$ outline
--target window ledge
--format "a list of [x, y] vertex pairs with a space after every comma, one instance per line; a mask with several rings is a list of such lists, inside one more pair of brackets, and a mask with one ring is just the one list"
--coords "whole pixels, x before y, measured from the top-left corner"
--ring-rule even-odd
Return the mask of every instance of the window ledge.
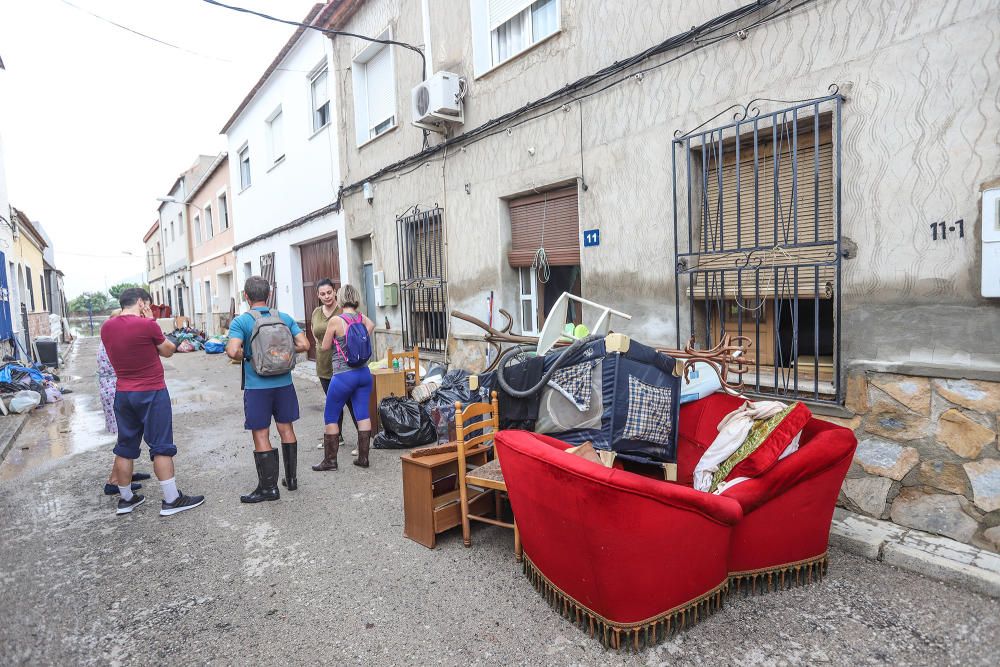
[[274, 161], [270, 167], [269, 167], [265, 173], [269, 173], [285, 162], [286, 156], [282, 155], [278, 160]]
[[328, 122], [319, 128], [314, 131], [309, 135], [308, 140], [311, 140], [320, 134], [325, 130], [329, 128], [332, 122]]
[[242, 194], [252, 186], [252, 184], [250, 184], [248, 185], [240, 190], [239, 190], [237, 194]]
[[544, 44], [553, 39], [561, 34], [563, 28], [559, 27], [556, 31], [522, 50], [516, 54], [478, 74], [474, 74], [473, 81], [478, 80], [487, 76], [499, 69], [515, 61], [520, 59], [525, 55]]
[[357, 149], [359, 150], [386, 136], [391, 134], [399, 128], [399, 123], [397, 122], [391, 127], [377, 136], [370, 138], [364, 142], [360, 144], [358, 144]]

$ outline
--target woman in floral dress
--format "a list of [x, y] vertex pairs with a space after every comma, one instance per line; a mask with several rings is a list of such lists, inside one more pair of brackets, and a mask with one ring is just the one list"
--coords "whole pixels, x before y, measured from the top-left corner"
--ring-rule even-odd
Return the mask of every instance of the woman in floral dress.
[[114, 402], [116, 391], [116, 384], [117, 378], [103, 343], [100, 343], [97, 361], [97, 371], [100, 397], [105, 419], [106, 429], [110, 434], [117, 434], [118, 430], [114, 410]]
[[[108, 356], [103, 342], [100, 341], [97, 360], [97, 372], [100, 398], [105, 419], [106, 431], [112, 434], [117, 434], [118, 430], [114, 410], [117, 376]], [[111, 473], [104, 487], [104, 494], [109, 496], [119, 494], [119, 489]], [[134, 492], [143, 486], [135, 482], [151, 478], [148, 473], [133, 473], [131, 488]], [[113, 318], [121, 312], [117, 311], [112, 314]]]

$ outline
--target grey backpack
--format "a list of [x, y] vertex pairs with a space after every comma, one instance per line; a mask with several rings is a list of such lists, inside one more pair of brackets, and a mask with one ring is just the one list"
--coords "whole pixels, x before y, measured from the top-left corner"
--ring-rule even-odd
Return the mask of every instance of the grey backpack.
[[277, 311], [269, 310], [265, 313], [251, 308], [250, 313], [254, 321], [249, 343], [250, 353], [249, 361], [257, 375], [266, 377], [285, 374], [294, 369], [296, 364], [296, 356], [294, 340], [290, 328], [281, 318]]

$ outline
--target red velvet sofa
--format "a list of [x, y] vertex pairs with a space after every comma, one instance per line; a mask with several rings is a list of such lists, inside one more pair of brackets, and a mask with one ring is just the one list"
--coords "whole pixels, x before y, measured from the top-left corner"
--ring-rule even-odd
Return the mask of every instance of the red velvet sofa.
[[612, 647], [648, 645], [719, 609], [731, 582], [751, 590], [781, 587], [821, 577], [825, 570], [828, 533], [838, 492], [857, 444], [851, 431], [812, 418], [805, 427], [798, 451], [756, 478], [735, 485], [718, 496], [690, 488], [694, 467], [715, 436], [719, 421], [746, 400], [718, 394], [682, 407], [678, 427], [678, 482], [670, 483], [593, 463], [563, 451], [571, 445], [550, 437], [523, 431], [499, 431], [495, 440], [512, 508], [521, 534], [525, 572], [534, 585], [558, 611]]
[[[739, 502], [744, 516], [733, 532], [728, 562], [730, 577], [735, 586], [753, 589], [779, 587], [822, 576], [826, 569], [826, 555], [831, 521], [837, 498], [855, 451], [857, 440], [849, 429], [813, 418], [809, 420], [803, 430], [798, 451], [779, 461], [762, 475], [731, 487], [720, 495]], [[718, 423], [728, 414], [739, 407], [747, 399], [718, 393], [704, 399], [682, 406], [678, 424], [678, 484], [691, 486], [694, 467], [716, 436]]]
[[543, 435], [510, 429], [497, 434], [495, 440], [512, 508], [521, 534], [524, 570], [539, 591], [565, 616], [612, 646], [648, 644], [718, 609], [728, 585], [727, 559], [732, 531], [743, 516], [736, 501], [596, 464], [562, 451], [570, 445]]

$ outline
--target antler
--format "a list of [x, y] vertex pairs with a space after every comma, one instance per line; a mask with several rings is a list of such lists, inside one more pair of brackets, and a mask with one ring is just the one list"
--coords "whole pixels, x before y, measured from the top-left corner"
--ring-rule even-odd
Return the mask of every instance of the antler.
[[[715, 347], [703, 350], [694, 348], [695, 340], [693, 334], [683, 350], [667, 348], [656, 348], [661, 352], [682, 361], [681, 372], [685, 381], [689, 382], [689, 373], [694, 364], [701, 362], [711, 367], [719, 377], [723, 389], [728, 393], [736, 395], [741, 394], [743, 387], [743, 374], [749, 372], [754, 362], [747, 359], [747, 350], [753, 343], [748, 337], [725, 334]], [[736, 382], [729, 382], [730, 373], [736, 375]]]
[[509, 312], [502, 308], [498, 311], [506, 318], [506, 323], [503, 328], [499, 330], [471, 315], [455, 310], [451, 311], [452, 316], [470, 323], [480, 328], [486, 332], [482, 339], [497, 353], [491, 363], [483, 372], [491, 372], [498, 366], [504, 344], [517, 345], [535, 345], [538, 341], [538, 337], [517, 335], [510, 333], [513, 323], [513, 319]]
[[[692, 335], [684, 349], [658, 348], [656, 349], [682, 362], [680, 371], [685, 381], [689, 382], [690, 369], [695, 364], [701, 362], [711, 367], [719, 377], [723, 389], [729, 394], [740, 394], [744, 386], [742, 376], [749, 371], [754, 362], [747, 358], [747, 352], [752, 343], [748, 337], [725, 334], [715, 346], [709, 349], [695, 349], [695, 336]], [[500, 309], [499, 313], [506, 318], [506, 323], [500, 331], [477, 318], [456, 310], [451, 311], [452, 316], [470, 323], [486, 331], [483, 340], [496, 352], [496, 356], [484, 372], [494, 371], [502, 355], [504, 345], [536, 345], [539, 337], [519, 335], [510, 333], [513, 319], [507, 310]], [[730, 382], [730, 375], [736, 375], [736, 382]]]

